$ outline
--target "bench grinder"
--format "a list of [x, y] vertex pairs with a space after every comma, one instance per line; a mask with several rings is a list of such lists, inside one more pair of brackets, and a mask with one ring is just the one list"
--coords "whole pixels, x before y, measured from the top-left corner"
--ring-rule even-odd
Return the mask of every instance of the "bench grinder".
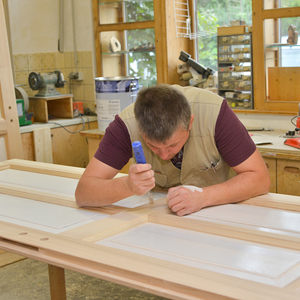
[[56, 89], [57, 88], [64, 87], [64, 78], [62, 73], [58, 70], [54, 71], [55, 72], [41, 73], [31, 72], [28, 79], [29, 85], [31, 89], [35, 90], [39, 90], [39, 92], [34, 96], [39, 97], [50, 97], [54, 96], [61, 95]]

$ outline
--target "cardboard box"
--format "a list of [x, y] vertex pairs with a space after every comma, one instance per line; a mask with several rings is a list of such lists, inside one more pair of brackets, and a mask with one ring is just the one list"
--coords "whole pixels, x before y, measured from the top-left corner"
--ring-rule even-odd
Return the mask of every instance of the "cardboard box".
[[217, 30], [217, 35], [220, 36], [232, 35], [243, 34], [247, 33], [252, 32], [252, 27], [247, 25], [241, 25], [243, 26], [238, 26], [222, 27], [218, 27]]

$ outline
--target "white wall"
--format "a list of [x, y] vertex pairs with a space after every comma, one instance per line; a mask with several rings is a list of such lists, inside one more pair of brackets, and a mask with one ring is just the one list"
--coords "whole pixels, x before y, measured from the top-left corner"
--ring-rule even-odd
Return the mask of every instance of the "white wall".
[[[247, 114], [241, 113], [237, 113], [238, 117], [245, 126], [246, 127], [259, 127], [270, 128], [279, 130], [283, 130], [287, 131], [296, 129], [294, 125], [292, 125], [291, 120], [294, 116], [292, 115], [267, 114], [257, 114], [251, 113]], [[296, 119], [294, 119], [293, 123], [296, 123]]]
[[[58, 52], [59, 25], [59, 14], [60, 0], [8, 0], [11, 31], [13, 54]], [[94, 51], [93, 17], [92, 10], [92, 0], [74, 0], [76, 24], [77, 51]], [[64, 51], [74, 51], [73, 40], [72, 15], [71, 6], [71, 0], [62, 0], [64, 3]]]

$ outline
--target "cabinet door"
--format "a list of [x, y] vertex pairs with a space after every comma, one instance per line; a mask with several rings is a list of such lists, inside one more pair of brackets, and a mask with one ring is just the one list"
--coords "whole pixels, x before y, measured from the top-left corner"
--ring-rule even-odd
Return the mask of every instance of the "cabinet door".
[[271, 158], [265, 157], [263, 158], [264, 160], [266, 165], [269, 172], [271, 183], [271, 184], [269, 192], [276, 193], [277, 189], [276, 184], [276, 160], [275, 158]]
[[300, 196], [300, 161], [286, 160], [282, 159], [277, 159], [277, 192], [282, 194], [295, 195]]

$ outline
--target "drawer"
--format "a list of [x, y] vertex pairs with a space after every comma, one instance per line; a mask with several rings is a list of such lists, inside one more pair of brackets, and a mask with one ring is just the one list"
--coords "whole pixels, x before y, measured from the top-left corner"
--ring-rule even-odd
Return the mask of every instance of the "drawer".
[[292, 195], [300, 196], [300, 161], [287, 160], [281, 159], [277, 159], [277, 193]]

